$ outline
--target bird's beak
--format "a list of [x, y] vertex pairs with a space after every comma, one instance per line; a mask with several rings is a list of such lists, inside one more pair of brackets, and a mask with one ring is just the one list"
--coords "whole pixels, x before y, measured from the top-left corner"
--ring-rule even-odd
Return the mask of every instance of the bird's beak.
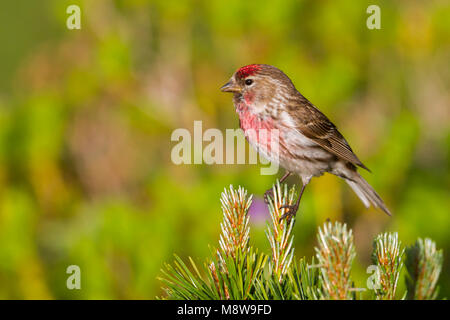
[[234, 80], [230, 80], [224, 85], [220, 88], [221, 91], [226, 92], [234, 92], [238, 93], [242, 91], [241, 90], [240, 87], [236, 84]]

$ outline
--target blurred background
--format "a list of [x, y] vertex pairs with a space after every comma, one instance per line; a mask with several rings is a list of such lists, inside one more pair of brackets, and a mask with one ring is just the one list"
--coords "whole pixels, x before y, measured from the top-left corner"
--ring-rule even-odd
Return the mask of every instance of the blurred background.
[[[261, 165], [174, 165], [170, 159], [171, 148], [177, 143], [170, 140], [174, 128], [186, 128], [192, 132], [194, 120], [203, 120], [203, 128], [238, 128], [238, 120], [229, 95], [218, 90], [237, 68], [250, 63], [265, 63], [275, 65], [287, 73], [301, 92], [335, 122], [361, 159], [372, 171], [362, 173], [380, 194], [394, 214], [391, 218], [380, 211], [366, 210], [347, 185], [332, 174], [314, 180], [305, 191], [294, 232], [297, 257], [312, 256], [317, 228], [327, 219], [344, 221], [353, 228], [358, 255], [353, 272], [356, 287], [365, 287], [373, 237], [379, 232], [398, 231], [403, 244], [410, 245], [419, 237], [431, 237], [444, 252], [445, 265], [441, 277], [441, 298], [450, 296], [449, 254], [450, 250], [450, 72], [450, 3], [446, 1], [311, 1], [302, 0], [280, 1], [124, 1], [66, 1], [58, 0], [34, 1], [17, 0], [0, 2], [0, 238], [0, 298], [32, 299], [85, 298], [151, 299], [162, 294], [157, 277], [164, 262], [172, 261], [173, 253], [203, 261], [217, 244], [222, 216], [219, 199], [223, 187], [243, 185], [254, 197], [256, 205], [252, 210], [251, 243], [269, 253], [269, 246], [264, 233], [266, 215], [261, 205], [262, 195], [283, 172], [275, 176], [260, 176]], [[68, 30], [66, 7], [75, 3], [81, 7], [81, 30]], [[368, 30], [366, 7], [375, 3], [381, 7], [381, 30]], [[73, 264], [81, 267], [81, 290], [68, 290], [66, 268]], [[296, 178], [289, 179], [290, 185], [299, 182]]]

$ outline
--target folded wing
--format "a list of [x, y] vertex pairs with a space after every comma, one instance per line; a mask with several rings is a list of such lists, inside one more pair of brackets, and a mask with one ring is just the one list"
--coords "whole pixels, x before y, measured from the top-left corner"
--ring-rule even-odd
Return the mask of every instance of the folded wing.
[[315, 107], [305, 98], [301, 95], [301, 103], [299, 102], [292, 103], [289, 107], [292, 120], [295, 128], [305, 136], [318, 144], [326, 150], [334, 154], [340, 158], [365, 169], [370, 171], [358, 158], [353, 152], [348, 143], [332, 122], [319, 110]]

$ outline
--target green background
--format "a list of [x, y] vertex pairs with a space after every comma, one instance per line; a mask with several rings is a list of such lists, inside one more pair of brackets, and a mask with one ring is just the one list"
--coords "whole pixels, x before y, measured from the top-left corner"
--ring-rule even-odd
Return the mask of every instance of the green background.
[[[0, 3], [0, 255], [0, 298], [65, 298], [148, 299], [162, 294], [160, 281], [156, 279], [164, 262], [171, 261], [174, 253], [200, 261], [209, 255], [209, 245], [217, 246], [221, 217], [219, 197], [224, 187], [242, 185], [260, 201], [263, 193], [275, 181], [275, 176], [260, 176], [260, 165], [174, 165], [170, 159], [172, 131], [177, 128], [193, 129], [193, 120], [203, 120], [203, 128], [238, 128], [238, 121], [230, 97], [218, 90], [237, 68], [250, 63], [268, 63], [285, 70], [300, 91], [335, 122], [360, 158], [372, 171], [362, 173], [384, 199], [393, 214], [391, 219], [379, 210], [366, 210], [346, 184], [330, 174], [313, 180], [306, 190], [294, 230], [297, 257], [312, 255], [317, 227], [327, 219], [344, 221], [353, 229], [358, 256], [353, 272], [356, 287], [365, 287], [373, 236], [382, 231], [398, 231], [403, 244], [412, 244], [417, 237], [431, 237], [444, 252], [445, 263], [441, 279], [441, 297], [449, 297], [450, 207], [450, 102], [450, 6], [448, 1], [177, 1], [60, 1], [1, 1]], [[262, 220], [252, 220], [251, 243], [269, 253]], [[81, 6], [81, 30], [68, 30], [66, 9], [71, 3]], [[372, 3], [381, 7], [381, 31], [366, 28], [367, 8]], [[81, 290], [68, 290], [66, 268], [73, 263], [81, 268]], [[299, 183], [293, 177], [288, 183]]]

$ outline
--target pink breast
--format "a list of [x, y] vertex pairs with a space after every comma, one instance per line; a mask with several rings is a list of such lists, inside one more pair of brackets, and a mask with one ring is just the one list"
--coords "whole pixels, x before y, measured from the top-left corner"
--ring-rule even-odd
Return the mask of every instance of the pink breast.
[[250, 143], [255, 144], [265, 149], [270, 152], [271, 148], [271, 141], [274, 139], [278, 139], [278, 131], [273, 131], [276, 129], [273, 122], [272, 118], [268, 117], [264, 119], [261, 118], [257, 115], [247, 110], [242, 110], [239, 114], [240, 120], [240, 124], [241, 128], [244, 132], [245, 136]]

